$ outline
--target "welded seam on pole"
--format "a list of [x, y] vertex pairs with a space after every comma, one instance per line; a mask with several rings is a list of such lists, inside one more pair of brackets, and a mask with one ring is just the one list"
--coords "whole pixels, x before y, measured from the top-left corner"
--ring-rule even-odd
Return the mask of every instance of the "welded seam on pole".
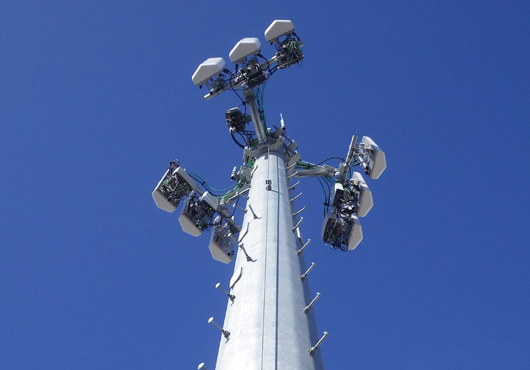
[[278, 370], [278, 335], [279, 327], [278, 329], [279, 317], [279, 283], [280, 275], [279, 277], [280, 253], [280, 208], [281, 210], [280, 187], [279, 165], [280, 163], [279, 158], [280, 157], [276, 156], [276, 165], [277, 195], [277, 201], [278, 205], [277, 210], [277, 226], [277, 241], [276, 276], [276, 319], [275, 346], [275, 370]]
[[[263, 296], [262, 324], [262, 331], [261, 356], [261, 360], [260, 369], [263, 370], [264, 350], [265, 321], [266, 301], [266, 296], [267, 274], [267, 265], [268, 267], [267, 259], [267, 255], [268, 247], [267, 249], [268, 233], [268, 224], [269, 212], [268, 214], [269, 199], [268, 192], [266, 192], [266, 211], [265, 240], [264, 273]], [[266, 156], [267, 166], [267, 177], [269, 176], [270, 162], [269, 163], [270, 157], [270, 148], [268, 145], [267, 158]]]

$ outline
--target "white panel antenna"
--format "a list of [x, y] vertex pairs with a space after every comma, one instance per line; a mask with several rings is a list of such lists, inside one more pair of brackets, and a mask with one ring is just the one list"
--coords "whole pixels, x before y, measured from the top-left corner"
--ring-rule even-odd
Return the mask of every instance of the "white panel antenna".
[[387, 167], [385, 154], [369, 136], [363, 136], [361, 143], [369, 154], [368, 167], [370, 169], [369, 173], [369, 177], [373, 179], [378, 179], [383, 172]]
[[333, 187], [330, 199], [333, 206], [340, 206], [340, 205], [344, 199], [344, 189], [343, 185], [339, 183], [335, 183]]
[[183, 211], [179, 217], [179, 222], [183, 231], [188, 234], [197, 237], [201, 235], [203, 231], [203, 230], [198, 228], [194, 222], [194, 221], [190, 219], [189, 215]]
[[207, 191], [201, 196], [200, 200], [201, 204], [202, 202], [206, 202], [213, 210], [217, 210], [219, 203], [217, 199]]
[[168, 198], [164, 195], [160, 189], [161, 184], [169, 177], [171, 170], [167, 170], [166, 172], [152, 193], [153, 198], [157, 207], [172, 214], [176, 210], [177, 206], [168, 200]]
[[285, 35], [289, 35], [293, 33], [295, 29], [293, 23], [289, 20], [274, 20], [265, 32], [265, 37], [267, 42], [274, 43], [279, 42], [279, 38]]
[[353, 172], [352, 179], [349, 181], [353, 181], [354, 185], [359, 192], [359, 196], [357, 216], [361, 217], [365, 217], [373, 206], [373, 198], [372, 193], [361, 174], [358, 172]]
[[261, 48], [261, 44], [258, 38], [244, 38], [238, 42], [231, 51], [229, 55], [230, 59], [232, 63], [237, 63], [242, 61], [249, 56], [258, 54]]
[[195, 86], [201, 85], [222, 72], [226, 64], [225, 60], [221, 57], [214, 58], [210, 58], [201, 64], [199, 66], [193, 75], [192, 80]]
[[234, 250], [235, 237], [231, 234], [229, 228], [224, 228], [221, 226], [216, 226], [212, 231], [209, 245], [209, 249], [213, 258], [218, 261], [228, 264], [232, 261]]
[[348, 250], [354, 250], [362, 240], [363, 238], [362, 227], [358, 218], [354, 215], [352, 215], [351, 218], [351, 229], [349, 237], [348, 248]]
[[153, 198], [157, 207], [170, 213], [174, 212], [182, 199], [190, 193], [194, 187], [195, 183], [188, 174], [181, 166], [176, 168], [172, 167], [167, 170], [155, 189], [152, 193]]
[[194, 195], [190, 196], [179, 217], [179, 221], [184, 232], [194, 236], [199, 236], [203, 231], [209, 227], [217, 210], [218, 202], [216, 198], [211, 195], [207, 190], [201, 197]]
[[363, 240], [362, 227], [357, 216], [353, 214], [347, 218], [342, 218], [331, 212], [326, 215], [321, 232], [322, 239], [327, 244], [331, 244], [336, 247], [352, 250]]

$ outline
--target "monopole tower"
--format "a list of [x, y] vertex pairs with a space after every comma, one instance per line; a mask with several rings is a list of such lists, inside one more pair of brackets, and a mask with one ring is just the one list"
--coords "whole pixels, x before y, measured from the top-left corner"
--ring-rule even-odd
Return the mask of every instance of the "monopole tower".
[[[197, 68], [192, 77], [194, 85], [207, 88], [206, 101], [228, 90], [238, 95], [242, 104], [226, 111], [225, 116], [230, 135], [243, 152], [243, 163], [232, 171], [231, 178], [237, 184], [225, 194], [215, 194], [207, 183], [182, 167], [177, 160], [172, 162], [152, 194], [157, 207], [172, 213], [184, 202], [179, 219], [183, 231], [194, 236], [210, 231], [209, 248], [214, 259], [229, 264], [235, 258], [233, 276], [224, 288], [217, 285], [228, 297], [225, 319], [222, 325], [211, 318], [207, 320], [222, 332], [215, 370], [325, 370], [320, 346], [328, 334], [317, 329], [313, 306], [321, 296], [310, 292], [308, 275], [315, 264], [306, 265], [304, 250], [311, 241], [303, 239], [300, 231], [305, 207], [297, 207], [297, 200], [301, 195], [296, 189], [300, 178], [317, 177], [327, 188], [326, 214], [321, 231], [323, 242], [344, 251], [355, 249], [363, 237], [359, 218], [365, 216], [372, 207], [372, 195], [361, 173], [353, 170], [357, 167], [372, 179], [377, 179], [386, 168], [385, 155], [370, 137], [364, 136], [359, 143], [354, 135], [347, 153], [337, 168], [324, 164], [315, 164], [301, 159], [296, 142], [287, 136], [284, 119], [280, 117], [279, 127], [267, 127], [263, 106], [263, 92], [268, 79], [281, 70], [300, 63], [304, 58], [302, 41], [296, 33], [292, 21], [276, 20], [265, 30], [265, 38], [276, 50], [271, 58], [263, 57], [259, 38], [244, 38], [235, 45], [229, 55], [233, 67], [228, 68], [222, 57], [209, 58]], [[235, 211], [244, 213], [242, 225], [235, 223], [234, 216]], [[200, 364], [198, 369], [206, 369], [205, 364]]]

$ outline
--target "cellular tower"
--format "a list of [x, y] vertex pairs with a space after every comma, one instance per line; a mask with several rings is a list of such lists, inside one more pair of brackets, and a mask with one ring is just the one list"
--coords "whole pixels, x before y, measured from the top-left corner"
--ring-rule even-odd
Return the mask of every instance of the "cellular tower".
[[[358, 217], [364, 217], [373, 206], [372, 194], [360, 172], [353, 171], [356, 166], [372, 179], [377, 179], [386, 168], [385, 155], [370, 137], [364, 136], [359, 143], [354, 135], [348, 151], [337, 168], [324, 164], [315, 164], [302, 160], [295, 141], [288, 136], [282, 115], [278, 126], [268, 127], [263, 106], [263, 95], [266, 82], [280, 70], [299, 64], [304, 58], [302, 41], [296, 33], [292, 21], [276, 20], [265, 30], [265, 40], [275, 47], [275, 53], [269, 60], [261, 54], [261, 42], [256, 38], [244, 38], [237, 43], [228, 55], [234, 66], [230, 70], [222, 57], [209, 58], [197, 68], [191, 79], [195, 85], [208, 91], [204, 98], [208, 100], [226, 91], [231, 91], [240, 97], [241, 105], [225, 111], [226, 123], [233, 140], [243, 150], [243, 164], [232, 171], [231, 178], [237, 184], [225, 194], [216, 194], [202, 179], [183, 168], [177, 160], [170, 162], [168, 169], [152, 193], [156, 206], [168, 212], [174, 212], [182, 200], [184, 204], [179, 219], [183, 231], [194, 236], [210, 231], [209, 248], [213, 259], [228, 264], [235, 258], [233, 275], [225, 289], [218, 283], [216, 287], [226, 294], [228, 301], [224, 323], [217, 323], [212, 317], [208, 321], [222, 333], [215, 370], [324, 370], [321, 345], [329, 333], [318, 331], [312, 308], [321, 293], [311, 294], [307, 276], [316, 264], [306, 266], [304, 250], [312, 240], [303, 240], [300, 230], [304, 208], [297, 208], [299, 178], [317, 177], [326, 191], [325, 216], [321, 233], [323, 241], [334, 249], [354, 250], [364, 237]], [[242, 225], [235, 223], [234, 216], [236, 211], [244, 213]], [[208, 369], [202, 362], [198, 369]]]

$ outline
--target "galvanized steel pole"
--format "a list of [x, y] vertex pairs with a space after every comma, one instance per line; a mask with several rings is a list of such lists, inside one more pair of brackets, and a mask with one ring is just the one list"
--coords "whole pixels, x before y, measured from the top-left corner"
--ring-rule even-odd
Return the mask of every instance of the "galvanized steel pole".
[[294, 198], [287, 177], [284, 149], [282, 145], [278, 151], [267, 152], [256, 158], [247, 208], [251, 206], [253, 211], [245, 213], [242, 229], [248, 229], [248, 233], [241, 242], [246, 253], [237, 253], [233, 277], [230, 282], [231, 293], [237, 297], [228, 302], [223, 328], [232, 334], [227, 338], [221, 337], [216, 370], [324, 370], [324, 366], [321, 351], [317, 350], [311, 355], [307, 352], [320, 340], [313, 311], [304, 312], [304, 308], [312, 301], [308, 280], [299, 278], [306, 269], [303, 253], [297, 253], [303, 244], [293, 229], [297, 222], [294, 205], [290, 200]]
[[[353, 166], [360, 166], [371, 179], [378, 179], [387, 166], [385, 154], [370, 137], [364, 136], [357, 146], [357, 136], [353, 136], [346, 159], [336, 168], [326, 164], [314, 164], [302, 160], [295, 141], [285, 136], [285, 122], [280, 114], [280, 127], [275, 130], [266, 127], [263, 106], [264, 83], [277, 71], [300, 63], [304, 58], [303, 43], [294, 31], [294, 26], [290, 20], [276, 20], [264, 31], [267, 42], [276, 47], [276, 54], [268, 60], [261, 53], [261, 42], [256, 38], [243, 38], [230, 52], [230, 61], [235, 64], [235, 71], [228, 70], [222, 57], [209, 58], [198, 67], [192, 77], [193, 83], [200, 88], [206, 86], [208, 93], [203, 97], [208, 100], [228, 90], [235, 92], [243, 104], [226, 111], [225, 118], [232, 138], [244, 151], [243, 164], [238, 173], [235, 167], [230, 177], [238, 184], [225, 195], [213, 195], [207, 183], [192, 176], [174, 160], [153, 192], [153, 198], [158, 207], [170, 213], [176, 210], [181, 200], [188, 198], [179, 218], [183, 231], [198, 237], [205, 230], [212, 230], [209, 248], [213, 258], [226, 264], [233, 260], [234, 246], [238, 249], [233, 276], [227, 292], [220, 284], [215, 285], [229, 297], [224, 325], [217, 324], [212, 317], [208, 321], [222, 332], [217, 361], [216, 370], [325, 370], [320, 347], [328, 333], [319, 336], [312, 307], [320, 297], [320, 292], [312, 298], [307, 277], [316, 264], [307, 268], [304, 259], [304, 251], [311, 240], [303, 241], [299, 231], [304, 217], [298, 217], [305, 207], [295, 209], [294, 205], [302, 194], [293, 192], [298, 182], [290, 184], [294, 177], [322, 177], [330, 190], [325, 195], [325, 216], [321, 236], [325, 243], [343, 251], [355, 249], [363, 237], [362, 228], [358, 218], [366, 215], [373, 206], [372, 194], [360, 173], [353, 171]], [[234, 202], [241, 197], [248, 199], [242, 226], [237, 225], [227, 207], [231, 204], [240, 209]], [[251, 121], [255, 132], [247, 131], [246, 126]], [[239, 142], [233, 134], [239, 134], [244, 143]], [[202, 362], [198, 369], [205, 368]], [[238, 91], [243, 93], [244, 102]]]

